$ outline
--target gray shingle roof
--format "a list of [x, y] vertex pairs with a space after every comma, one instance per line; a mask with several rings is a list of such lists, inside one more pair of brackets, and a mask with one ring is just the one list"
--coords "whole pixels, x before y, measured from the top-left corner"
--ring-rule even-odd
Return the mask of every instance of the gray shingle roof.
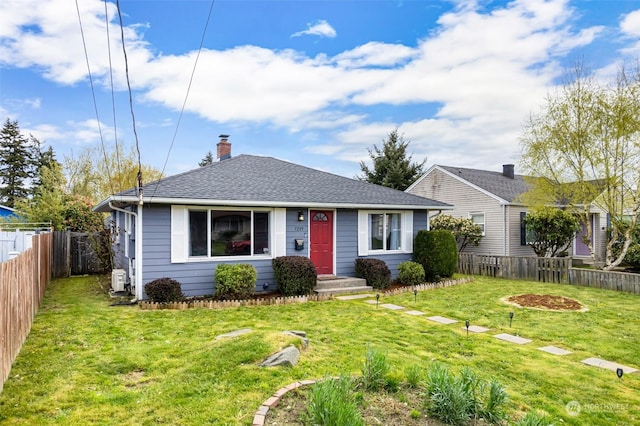
[[[241, 155], [144, 185], [144, 198], [182, 200], [186, 203], [192, 203], [198, 200], [213, 200], [247, 202], [254, 202], [261, 205], [272, 203], [341, 204], [354, 206], [363, 205], [400, 206], [451, 207], [447, 204], [384, 187], [340, 176], [269, 157], [246, 155]], [[135, 190], [131, 189], [115, 195], [115, 199], [135, 196]]]
[[515, 202], [517, 197], [530, 189], [525, 180], [523, 175], [515, 175], [513, 179], [505, 176], [500, 172], [496, 172], [483, 170], [446, 166], [439, 165], [439, 167], [482, 189], [499, 197], [509, 202]]

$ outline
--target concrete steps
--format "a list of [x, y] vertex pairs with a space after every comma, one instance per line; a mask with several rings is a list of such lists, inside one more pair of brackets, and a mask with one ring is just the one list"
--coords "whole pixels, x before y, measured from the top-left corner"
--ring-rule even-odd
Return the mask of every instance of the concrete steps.
[[370, 286], [366, 286], [366, 280], [360, 278], [328, 276], [319, 276], [317, 282], [314, 292], [320, 294], [333, 294], [348, 293], [369, 292], [374, 289]]

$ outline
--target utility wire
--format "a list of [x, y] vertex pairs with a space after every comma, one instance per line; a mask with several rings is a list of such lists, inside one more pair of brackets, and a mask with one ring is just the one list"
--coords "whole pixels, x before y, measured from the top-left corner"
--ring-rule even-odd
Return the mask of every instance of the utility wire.
[[203, 31], [198, 51], [194, 63], [186, 92], [183, 103], [181, 108], [176, 126], [171, 142], [163, 167], [161, 173], [160, 177], [156, 183], [151, 199], [152, 199], [158, 189], [159, 181], [163, 177], [171, 152], [177, 136], [178, 131], [184, 112], [194, 77], [196, 69], [204, 42], [207, 30], [211, 17], [215, 1], [216, 0], [211, 0], [211, 2], [206, 21]]
[[114, 131], [115, 150], [117, 167], [118, 187], [120, 193], [123, 189], [122, 184], [123, 170], [120, 161], [120, 156], [118, 144], [116, 110], [114, 86], [113, 79], [113, 72], [110, 41], [109, 22], [107, 3], [107, 0], [104, 0], [105, 21], [107, 40], [109, 67], [110, 84], [112, 104], [113, 123]]
[[81, 35], [83, 44], [84, 52], [88, 73], [92, 95], [93, 101], [102, 148], [105, 160], [106, 169], [110, 184], [112, 193], [116, 193], [113, 189], [113, 183], [106, 156], [106, 152], [100, 118], [99, 119], [99, 115], [96, 98], [92, 76], [91, 72], [86, 43], [78, 2], [78, 0], [75, 0], [75, 3], [78, 17]]
[[116, 0], [116, 6], [118, 14], [120, 26], [121, 38], [124, 57], [126, 79], [129, 97], [129, 103], [133, 126], [133, 131], [135, 139], [135, 142], [138, 159], [138, 171], [137, 175], [138, 195], [141, 196], [142, 192], [142, 175], [141, 158], [140, 149], [136, 126], [135, 116], [133, 106], [132, 92], [130, 83], [128, 65], [128, 61], [125, 44], [122, 15], [120, 7], [119, 0]]

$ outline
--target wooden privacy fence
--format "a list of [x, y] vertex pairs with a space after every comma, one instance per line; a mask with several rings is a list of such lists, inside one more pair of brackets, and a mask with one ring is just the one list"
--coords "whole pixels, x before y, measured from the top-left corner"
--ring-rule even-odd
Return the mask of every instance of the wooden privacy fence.
[[640, 274], [629, 273], [610, 271], [606, 271], [577, 268], [573, 268], [569, 270], [568, 283], [574, 285], [614, 290], [636, 294], [640, 294]]
[[0, 393], [9, 374], [12, 364], [19, 352], [30, 331], [33, 319], [39, 307], [51, 277], [52, 251], [53, 234], [49, 233], [33, 236], [32, 247], [13, 259], [0, 263]]
[[568, 273], [571, 263], [571, 259], [566, 257], [560, 258], [517, 257], [480, 255], [460, 253], [458, 260], [458, 272], [465, 274], [479, 275], [511, 279], [520, 279], [533, 280], [542, 282], [563, 283], [568, 282]]
[[[96, 248], [102, 247], [104, 249], [110, 245], [110, 241], [101, 241], [108, 236], [102, 233], [85, 233], [66, 231], [54, 231], [54, 244], [53, 277], [68, 277], [72, 275], [101, 274], [111, 269], [110, 261], [104, 262], [96, 252]], [[106, 258], [110, 258], [107, 253]]]

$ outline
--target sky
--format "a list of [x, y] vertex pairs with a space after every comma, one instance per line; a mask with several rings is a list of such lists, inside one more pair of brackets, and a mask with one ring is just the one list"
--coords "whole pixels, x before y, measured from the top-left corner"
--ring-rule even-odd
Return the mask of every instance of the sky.
[[[349, 177], [360, 174], [360, 160], [370, 164], [368, 150], [381, 145], [394, 128], [408, 141], [413, 161], [499, 171], [505, 163], [519, 164], [522, 129], [529, 115], [541, 110], [545, 100], [563, 80], [563, 75], [578, 62], [586, 64], [606, 82], [622, 63], [636, 63], [640, 57], [640, 0], [391, 1], [381, 0], [120, 0], [121, 26], [115, 2], [99, 0], [1, 0], [0, 5], [0, 120], [17, 120], [23, 133], [35, 135], [45, 147], [52, 146], [59, 160], [79, 154], [86, 147], [115, 148], [116, 142], [128, 149], [138, 144], [142, 162], [170, 175], [196, 168], [210, 150], [215, 156], [219, 134], [229, 134], [233, 155], [246, 154], [269, 156]], [[127, 57], [125, 65], [122, 36]]]

